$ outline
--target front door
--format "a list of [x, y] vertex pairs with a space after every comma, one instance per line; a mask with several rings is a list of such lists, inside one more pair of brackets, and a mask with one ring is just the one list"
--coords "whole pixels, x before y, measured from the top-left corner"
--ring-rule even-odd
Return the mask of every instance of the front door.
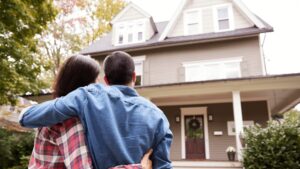
[[186, 159], [205, 159], [205, 149], [204, 130], [204, 124], [203, 115], [193, 115], [189, 116], [185, 116], [184, 120], [185, 130], [185, 136], [186, 154]]

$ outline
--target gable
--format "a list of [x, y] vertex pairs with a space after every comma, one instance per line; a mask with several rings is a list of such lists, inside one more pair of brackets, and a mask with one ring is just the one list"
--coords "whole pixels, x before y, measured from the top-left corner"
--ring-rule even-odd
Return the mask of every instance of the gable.
[[145, 18], [147, 18], [147, 16], [143, 15], [141, 12], [136, 9], [132, 7], [129, 8], [129, 9], [125, 11], [125, 14], [124, 12], [120, 18], [119, 17], [117, 21], [120, 22], [134, 20]]
[[233, 27], [236, 29], [247, 28], [252, 27], [255, 25], [249, 21], [249, 19], [242, 15], [242, 14], [232, 2], [232, 0], [188, 0], [186, 5], [183, 9], [174, 25], [173, 29], [169, 32], [168, 37], [184, 36], [184, 32], [185, 18], [184, 19], [185, 12], [191, 10], [196, 9], [200, 11], [201, 15], [200, 14], [201, 22], [201, 33], [210, 33], [215, 32], [215, 24], [214, 11], [216, 6], [224, 4], [228, 4], [232, 6], [233, 18]]

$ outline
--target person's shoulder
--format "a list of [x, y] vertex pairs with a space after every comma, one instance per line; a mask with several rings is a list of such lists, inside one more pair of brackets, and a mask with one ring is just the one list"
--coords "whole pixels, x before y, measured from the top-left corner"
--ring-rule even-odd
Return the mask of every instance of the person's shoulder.
[[149, 100], [141, 96], [139, 96], [138, 98], [137, 96], [138, 104], [141, 106], [145, 109], [149, 109], [148, 110], [154, 114], [152, 115], [159, 116], [164, 116], [164, 114], [162, 110], [160, 109], [153, 103]]

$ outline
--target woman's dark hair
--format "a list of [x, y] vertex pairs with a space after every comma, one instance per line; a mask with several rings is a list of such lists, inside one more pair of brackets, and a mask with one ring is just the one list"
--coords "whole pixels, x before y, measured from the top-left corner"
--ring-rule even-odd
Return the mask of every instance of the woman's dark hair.
[[118, 52], [114, 52], [107, 56], [104, 61], [104, 72], [106, 77], [109, 84], [110, 85], [125, 85], [129, 84], [132, 80], [132, 76], [135, 70], [135, 67], [134, 62], [130, 55], [128, 53], [120, 51], [116, 51]]
[[53, 96], [54, 98], [64, 96], [76, 89], [80, 87], [86, 86], [90, 84], [95, 82], [100, 72], [100, 67], [97, 61], [87, 56], [77, 55], [69, 58], [68, 58], [60, 69], [55, 81], [53, 89], [54, 89]]

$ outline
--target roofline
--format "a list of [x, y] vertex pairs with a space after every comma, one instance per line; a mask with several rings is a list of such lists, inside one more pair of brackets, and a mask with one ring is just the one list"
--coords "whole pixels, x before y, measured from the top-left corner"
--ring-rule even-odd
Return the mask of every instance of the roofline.
[[90, 52], [82, 53], [80, 54], [91, 55], [94, 57], [101, 55], [106, 55], [117, 50], [122, 50], [128, 52], [145, 50], [161, 48], [169, 47], [186, 45], [202, 43], [215, 42], [221, 41], [228, 40], [240, 39], [250, 37], [257, 36], [261, 33], [273, 32], [273, 29], [255, 29], [257, 30], [252, 30], [252, 32], [247, 32], [237, 33], [233, 35], [223, 35], [223, 32], [217, 33], [214, 34], [219, 34], [222, 36], [216, 37], [212, 37], [200, 39], [183, 39], [185, 40], [172, 41], [172, 39], [150, 43], [148, 44], [141, 44], [137, 46], [129, 46], [121, 47], [117, 49], [113, 49], [97, 52]]
[[[138, 86], [134, 88], [137, 89], [144, 89], [162, 87], [176, 86], [189, 85], [200, 84], [217, 83], [232, 82], [236, 82], [250, 80], [255, 80], [268, 79], [272, 79], [290, 77], [295, 77], [299, 76], [300, 78], [300, 73], [291, 73], [289, 74], [281, 74], [275, 75], [259, 76], [255, 76], [239, 78], [226, 79], [222, 79], [205, 81], [184, 82], [174, 83], [162, 84], [152, 85]], [[27, 98], [25, 97], [48, 96], [53, 94], [51, 93], [46, 93], [46, 94], [28, 95], [24, 95], [20, 97], [22, 97]]]
[[174, 83], [164, 84], [153, 85], [141, 86], [135, 87], [136, 89], [153, 88], [159, 87], [172, 86], [188, 85], [199, 84], [217, 83], [230, 82], [234, 82], [250, 80], [270, 79], [280, 78], [291, 77], [295, 77], [299, 76], [300, 78], [300, 73], [292, 73], [288, 74], [280, 74], [276, 75], [258, 76], [245, 77], [239, 78], [223, 79], [213, 80], [203, 81], [185, 82]]
[[140, 12], [145, 16], [149, 18], [153, 17], [152, 16], [138, 6], [132, 2], [130, 2], [121, 12], [112, 19], [111, 23], [113, 23], [113, 24], [125, 13], [131, 8], [129, 7], [132, 7], [136, 9]]
[[[232, 3], [238, 7], [241, 11], [241, 12], [245, 14], [248, 19], [252, 22], [253, 22], [254, 25], [260, 29], [263, 29], [268, 27], [252, 13], [245, 5], [241, 0], [232, 0]], [[176, 22], [180, 14], [183, 10], [187, 2], [187, 0], [182, 0], [182, 1], [179, 6], [179, 8], [178, 8], [173, 16], [170, 21], [166, 28], [160, 37], [158, 41], [162, 41], [165, 40]]]

